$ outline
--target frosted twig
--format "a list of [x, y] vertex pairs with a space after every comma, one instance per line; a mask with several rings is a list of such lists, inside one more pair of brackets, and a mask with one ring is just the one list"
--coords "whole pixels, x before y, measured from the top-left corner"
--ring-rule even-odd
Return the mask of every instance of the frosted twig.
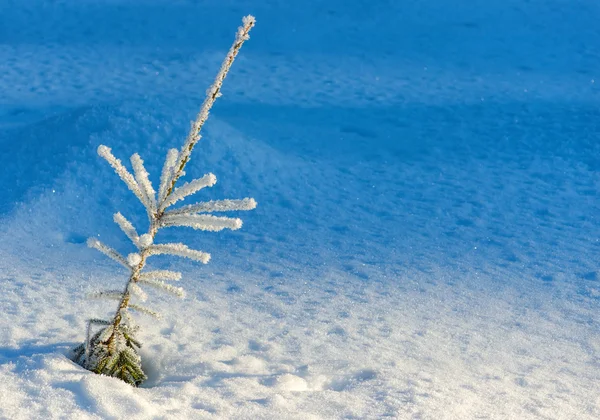
[[158, 202], [160, 206], [165, 198], [167, 191], [168, 186], [171, 180], [174, 173], [175, 166], [177, 162], [178, 154], [179, 153], [177, 149], [170, 149], [167, 154], [161, 175], [160, 182], [158, 197]]
[[110, 148], [104, 145], [100, 145], [97, 150], [98, 154], [102, 157], [112, 166], [115, 171], [128, 187], [145, 206], [144, 197], [142, 192], [137, 182], [133, 176], [125, 167], [120, 160], [115, 157], [111, 152]]
[[237, 218], [220, 217], [209, 215], [181, 214], [179, 215], [174, 215], [166, 216], [161, 219], [161, 227], [178, 226], [184, 226], [191, 227], [194, 229], [208, 231], [219, 231], [226, 229], [236, 230], [242, 227], [242, 223], [241, 219]]
[[136, 230], [132, 224], [119, 212], [114, 215], [113, 220], [118, 224], [121, 229], [127, 236], [136, 246], [138, 245], [139, 237]]
[[185, 292], [183, 288], [173, 286], [163, 281], [150, 279], [146, 278], [139, 278], [139, 282], [146, 284], [153, 287], [162, 289], [175, 295], [182, 298], [185, 296]]
[[162, 280], [175, 281], [179, 281], [183, 275], [179, 272], [172, 271], [166, 270], [155, 270], [153, 271], [148, 271], [140, 274], [138, 278], [139, 281], [157, 281]]
[[114, 260], [118, 262], [130, 270], [132, 270], [126, 259], [115, 250], [107, 246], [98, 240], [94, 238], [88, 238], [87, 243], [88, 247], [97, 249], [98, 250]]
[[166, 192], [166, 196], [170, 195], [177, 181], [183, 173], [183, 170], [188, 161], [194, 146], [200, 140], [201, 136], [200, 132], [216, 99], [221, 95], [220, 91], [224, 80], [231, 66], [244, 42], [249, 39], [249, 33], [255, 23], [255, 18], [250, 15], [243, 17], [242, 26], [238, 28], [235, 39], [211, 87], [207, 91], [207, 95], [201, 107], [200, 111], [192, 125], [189, 133], [178, 157], [176, 166], [176, 170], [170, 181]]
[[252, 198], [243, 198], [245, 199], [233, 200], [229, 199], [221, 200], [217, 200], [187, 205], [180, 208], [167, 211], [163, 214], [167, 216], [182, 214], [205, 213], [213, 212], [240, 211], [251, 210], [257, 207], [257, 202]]
[[213, 173], [209, 173], [200, 178], [186, 183], [180, 187], [175, 189], [174, 191], [167, 196], [160, 206], [160, 211], [165, 209], [176, 202], [183, 199], [188, 196], [193, 194], [202, 189], [206, 187], [212, 187], [216, 182], [216, 177]]
[[144, 306], [142, 306], [137, 304], [133, 304], [129, 303], [129, 308], [133, 309], [139, 312], [147, 314], [156, 318], [161, 318], [161, 316], [159, 313], [152, 310]]
[[205, 264], [210, 260], [210, 254], [200, 251], [194, 250], [189, 248], [185, 245], [181, 243], [169, 243], [165, 244], [158, 244], [152, 245], [146, 249], [150, 253], [147, 255], [161, 255], [163, 254], [174, 255], [187, 258], [194, 260], [199, 261]]
[[130, 282], [128, 288], [129, 291], [136, 296], [142, 301], [144, 302], [146, 301], [148, 297], [146, 293], [142, 290], [140, 286], [133, 282]]
[[135, 179], [141, 190], [143, 197], [145, 200], [145, 206], [151, 215], [156, 211], [157, 204], [156, 201], [156, 193], [149, 179], [149, 175], [143, 164], [143, 159], [136, 153], [131, 156], [130, 160], [135, 174]]

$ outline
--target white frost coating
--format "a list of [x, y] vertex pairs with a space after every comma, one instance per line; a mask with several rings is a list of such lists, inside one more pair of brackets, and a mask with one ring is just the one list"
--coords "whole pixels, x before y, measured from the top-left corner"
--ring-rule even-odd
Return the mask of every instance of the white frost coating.
[[170, 182], [174, 173], [176, 162], [177, 164], [178, 153], [178, 149], [170, 149], [167, 154], [164, 165], [162, 170], [159, 189], [158, 200], [160, 204], [164, 201], [167, 191]]
[[255, 17], [248, 15], [242, 19], [242, 26], [238, 28], [235, 39], [227, 55], [222, 63], [221, 67], [212, 85], [207, 91], [207, 95], [195, 120], [191, 125], [190, 131], [178, 157], [176, 165], [176, 171], [169, 183], [172, 188], [182, 175], [182, 171], [195, 145], [201, 138], [201, 130], [217, 97], [221, 96], [220, 91], [223, 82], [240, 49], [245, 41], [249, 39], [249, 32], [255, 24]]
[[149, 234], [144, 234], [139, 237], [138, 243], [141, 248], [145, 248], [149, 246], [153, 243], [153, 239], [151, 235]]
[[143, 164], [143, 161], [139, 155], [136, 153], [131, 156], [130, 160], [134, 171], [135, 178], [142, 192], [142, 194], [146, 202], [145, 207], [150, 210], [150, 213], [154, 213], [157, 207], [156, 198], [156, 193], [149, 178], [149, 174], [146, 170]]
[[176, 202], [183, 199], [188, 196], [195, 193], [200, 190], [206, 187], [211, 187], [215, 184], [217, 180], [215, 174], [209, 173], [198, 179], [186, 183], [180, 187], [175, 189], [164, 201], [161, 205], [161, 210], [165, 209]]
[[142, 258], [140, 254], [136, 253], [130, 253], [127, 257], [127, 261], [130, 267], [135, 267], [140, 264], [140, 263], [142, 260]]
[[255, 17], [251, 15], [247, 15], [242, 18], [242, 26], [238, 28], [238, 31], [236, 35], [236, 41], [246, 41], [250, 39], [249, 34], [249, 30], [254, 26], [256, 21]]
[[146, 284], [153, 287], [162, 289], [177, 296], [181, 298], [185, 297], [185, 290], [180, 287], [173, 286], [160, 280], [156, 280], [147, 278], [139, 278], [139, 282]]
[[138, 245], [139, 238], [136, 230], [132, 224], [119, 212], [114, 215], [113, 220], [118, 224], [121, 229], [134, 244]]
[[165, 215], [187, 214], [215, 212], [236, 211], [243, 211], [255, 209], [258, 203], [252, 198], [243, 198], [245, 199], [231, 200], [233, 199], [216, 200], [187, 205], [177, 209], [175, 209], [165, 212]]
[[148, 297], [146, 293], [142, 290], [140, 286], [133, 282], [130, 282], [128, 288], [129, 291], [134, 295], [144, 302], [146, 301]]
[[153, 270], [155, 271], [150, 271], [142, 273], [139, 277], [139, 281], [157, 281], [161, 280], [174, 281], [179, 281], [182, 277], [182, 273], [178, 272], [166, 270]]
[[152, 310], [146, 307], [139, 305], [130, 303], [128, 308], [130, 308], [137, 311], [154, 317], [159, 319], [162, 317], [159, 313]]
[[197, 215], [182, 214], [176, 215], [165, 216], [162, 220], [162, 226], [166, 227], [171, 226], [184, 226], [191, 227], [194, 229], [208, 231], [219, 231], [226, 229], [236, 230], [242, 227], [242, 220], [238, 218], [219, 217], [210, 215]]
[[181, 243], [168, 243], [166, 244], [156, 244], [149, 247], [146, 249], [149, 251], [149, 255], [174, 255], [187, 258], [194, 260], [199, 261], [205, 264], [209, 262], [210, 258], [210, 254], [200, 251], [194, 250], [189, 248], [185, 245]]
[[112, 166], [115, 171], [128, 187], [136, 196], [144, 205], [144, 197], [142, 192], [137, 182], [131, 173], [123, 166], [122, 162], [113, 155], [110, 148], [104, 145], [100, 145], [97, 150], [97, 153], [102, 157]]
[[131, 268], [128, 263], [126, 259], [115, 250], [105, 245], [101, 242], [95, 238], [88, 238], [87, 243], [88, 247], [96, 249], [103, 253], [109, 257], [123, 265], [125, 267], [129, 269]]

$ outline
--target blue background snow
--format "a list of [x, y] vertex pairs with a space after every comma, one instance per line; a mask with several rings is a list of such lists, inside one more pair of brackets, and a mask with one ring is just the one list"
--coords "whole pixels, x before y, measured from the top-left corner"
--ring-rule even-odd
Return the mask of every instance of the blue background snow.
[[[585, 0], [479, 1], [324, 1], [0, 0], [0, 309], [0, 418], [239, 418], [592, 419], [600, 417], [600, 273], [600, 95], [600, 3]], [[125, 253], [133, 251], [111, 218], [118, 210], [144, 230], [144, 210], [95, 150], [106, 143], [125, 162], [134, 151], [140, 153], [156, 183], [167, 149], [180, 146], [244, 14], [252, 13], [258, 24], [234, 65], [186, 171], [188, 180], [212, 171], [219, 181], [199, 199], [255, 197], [259, 208], [244, 214], [242, 230], [214, 233], [176, 229], [161, 236], [213, 254], [206, 267], [171, 258], [157, 259], [158, 266], [184, 270], [185, 301], [153, 294], [150, 303], [164, 313], [163, 321], [141, 320], [148, 383], [139, 389], [84, 371], [65, 356], [66, 350], [84, 339], [85, 319], [111, 313], [111, 303], [84, 300], [85, 292], [123, 286], [127, 274], [84, 244], [93, 235]]]

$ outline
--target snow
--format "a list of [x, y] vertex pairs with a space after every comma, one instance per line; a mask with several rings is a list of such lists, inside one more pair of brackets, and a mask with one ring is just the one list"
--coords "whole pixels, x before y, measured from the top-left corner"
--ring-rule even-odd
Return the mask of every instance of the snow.
[[[464, 419], [595, 419], [600, 417], [600, 141], [598, 27], [599, 5], [587, 0], [452, 2], [283, 1], [99, 0], [0, 0], [0, 183], [0, 309], [0, 418], [142, 418], [328, 419], [333, 418]], [[137, 251], [112, 218], [118, 211], [142, 233], [148, 227], [143, 206], [95, 150], [103, 143], [123, 162], [138, 152], [154, 186], [158, 184], [168, 149], [179, 149], [244, 15], [252, 13], [258, 22], [233, 66], [179, 185], [212, 172], [220, 182], [198, 193], [198, 201], [256, 198], [256, 210], [234, 213], [244, 221], [239, 231], [202, 232], [177, 228], [161, 231], [156, 243], [180, 243], [212, 254], [209, 264], [158, 255], [152, 269], [181, 271], [185, 300], [148, 290], [148, 306], [164, 316], [159, 320], [135, 313], [141, 325], [142, 359], [149, 379], [140, 389], [87, 371], [65, 357], [68, 350], [84, 340], [87, 318], [105, 318], [115, 311], [114, 302], [85, 299], [86, 294], [125, 287], [127, 270], [84, 244], [91, 236], [125, 256]]]

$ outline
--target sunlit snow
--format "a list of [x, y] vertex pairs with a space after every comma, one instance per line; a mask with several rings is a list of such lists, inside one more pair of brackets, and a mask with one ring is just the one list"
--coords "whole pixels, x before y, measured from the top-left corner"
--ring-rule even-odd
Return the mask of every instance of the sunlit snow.
[[[478, 2], [329, 0], [295, 2], [279, 0], [0, 0], [0, 309], [0, 418], [15, 419], [342, 419], [600, 419], [600, 3], [589, 0], [490, 0]], [[160, 243], [180, 243], [203, 252], [201, 262], [158, 256], [153, 267], [169, 277], [175, 294], [187, 293], [184, 299], [148, 291], [147, 303], [164, 316], [159, 320], [135, 314], [141, 325], [142, 356], [149, 379], [139, 388], [84, 370], [65, 355], [85, 338], [86, 319], [114, 314], [114, 302], [85, 299], [86, 294], [125, 287], [127, 269], [86, 246], [88, 236], [117, 250], [127, 267], [140, 257], [112, 216], [118, 212], [142, 234], [147, 225], [145, 209], [95, 150], [103, 143], [125, 164], [137, 152], [157, 187], [168, 151], [180, 147], [243, 17], [251, 13], [258, 21], [224, 84], [180, 185], [211, 173], [219, 182], [197, 193], [208, 206], [253, 205], [216, 200], [253, 197], [259, 206], [243, 215], [243, 228], [216, 232], [178, 228], [159, 234]], [[158, 282], [162, 273], [154, 272], [146, 280]]]

